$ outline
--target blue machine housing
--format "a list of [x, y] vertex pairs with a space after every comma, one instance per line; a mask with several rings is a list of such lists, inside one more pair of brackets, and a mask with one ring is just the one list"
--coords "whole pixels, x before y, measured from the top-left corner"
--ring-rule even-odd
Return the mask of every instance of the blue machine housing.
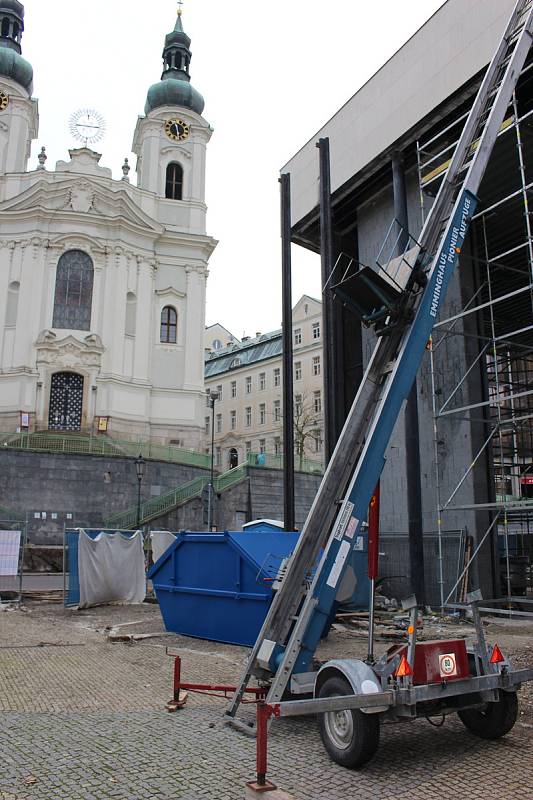
[[281, 563], [294, 550], [300, 534], [273, 530], [273, 526], [261, 525], [258, 529], [242, 532], [206, 533], [179, 533], [175, 541], [163, 554], [150, 570], [148, 576], [152, 581], [166, 629], [179, 634], [239, 645], [251, 646], [255, 643], [273, 597], [272, 585], [277, 576]]

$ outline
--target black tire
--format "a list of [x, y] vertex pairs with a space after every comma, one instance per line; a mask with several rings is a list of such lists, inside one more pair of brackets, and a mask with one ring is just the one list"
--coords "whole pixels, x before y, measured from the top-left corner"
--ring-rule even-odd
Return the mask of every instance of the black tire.
[[462, 722], [469, 731], [481, 738], [491, 740], [501, 738], [513, 728], [518, 715], [518, 702], [516, 692], [508, 692], [500, 691], [500, 697], [499, 701], [486, 704], [483, 708], [458, 710], [458, 715]]
[[[327, 712], [319, 714], [319, 728], [322, 741], [325, 748], [332, 760], [339, 765], [352, 769], [360, 768], [370, 761], [376, 752], [379, 744], [380, 730], [379, 714], [365, 714], [357, 709], [338, 712]], [[318, 693], [320, 698], [349, 695], [354, 693], [347, 680], [339, 676], [333, 676], [326, 680]]]

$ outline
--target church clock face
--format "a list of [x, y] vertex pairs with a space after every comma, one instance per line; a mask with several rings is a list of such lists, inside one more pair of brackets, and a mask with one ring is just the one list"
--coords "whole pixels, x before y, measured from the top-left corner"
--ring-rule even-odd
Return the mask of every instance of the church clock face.
[[0, 90], [0, 111], [4, 111], [7, 107], [9, 104], [9, 97], [4, 91]]
[[171, 139], [175, 141], [182, 141], [188, 138], [190, 129], [188, 124], [178, 118], [169, 119], [165, 124], [165, 134]]

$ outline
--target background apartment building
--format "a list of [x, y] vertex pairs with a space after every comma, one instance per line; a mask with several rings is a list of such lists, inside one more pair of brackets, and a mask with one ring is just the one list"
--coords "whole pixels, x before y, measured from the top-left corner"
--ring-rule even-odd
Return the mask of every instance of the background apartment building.
[[[208, 398], [205, 413], [206, 452], [210, 452], [213, 420], [214, 426], [215, 464], [217, 468], [228, 469], [256, 455], [263, 461], [279, 458], [280, 462], [283, 454], [282, 331], [280, 329], [269, 333], [244, 338], [206, 352], [205, 377], [206, 390], [218, 392], [219, 399], [214, 402], [214, 412], [210, 407]], [[304, 294], [293, 309], [293, 323], [294, 414], [296, 469], [309, 459], [321, 463], [323, 456], [322, 305], [319, 301]], [[212, 326], [206, 330], [206, 342], [211, 342], [215, 327], [217, 332], [223, 326]]]

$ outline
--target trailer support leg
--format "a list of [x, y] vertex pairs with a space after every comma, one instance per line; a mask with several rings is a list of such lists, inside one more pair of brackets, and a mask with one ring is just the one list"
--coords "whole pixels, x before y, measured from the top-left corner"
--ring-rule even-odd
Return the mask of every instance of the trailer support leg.
[[188, 693], [181, 691], [181, 658], [176, 655], [174, 663], [173, 688], [173, 698], [168, 702], [166, 707], [169, 712], [174, 712], [183, 707], [187, 701]]
[[272, 716], [279, 716], [279, 709], [275, 706], [268, 705], [263, 701], [258, 701], [256, 709], [256, 780], [248, 783], [247, 784], [248, 789], [255, 793], [259, 794], [273, 791], [277, 789], [276, 785], [267, 780], [266, 776], [267, 772], [268, 743], [268, 725], [269, 721]]

